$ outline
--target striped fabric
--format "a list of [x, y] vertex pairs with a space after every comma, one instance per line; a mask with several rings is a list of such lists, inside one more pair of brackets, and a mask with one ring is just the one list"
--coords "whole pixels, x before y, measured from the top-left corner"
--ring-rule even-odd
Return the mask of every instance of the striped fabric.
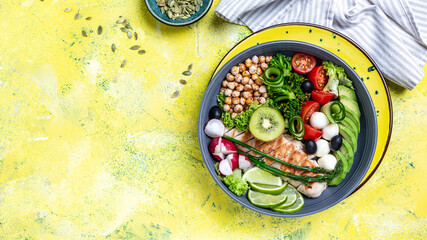
[[352, 39], [365, 49], [377, 64], [386, 78], [408, 89], [412, 89], [420, 82], [424, 75], [422, 68], [427, 60], [427, 0], [341, 0], [337, 1], [331, 0], [247, 0], [243, 1], [233, 0], [222, 0], [214, 10], [219, 17], [231, 22], [249, 27], [253, 32], [277, 24], [293, 22], [301, 22], [317, 24], [331, 28], [341, 32]]

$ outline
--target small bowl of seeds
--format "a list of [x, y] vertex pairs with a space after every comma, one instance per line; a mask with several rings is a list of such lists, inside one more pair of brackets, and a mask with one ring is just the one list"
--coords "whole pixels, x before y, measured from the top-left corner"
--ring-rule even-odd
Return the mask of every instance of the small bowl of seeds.
[[145, 0], [146, 5], [149, 11], [156, 19], [165, 24], [173, 26], [183, 26], [191, 24], [201, 19], [209, 10], [212, 5], [213, 1], [211, 0]]

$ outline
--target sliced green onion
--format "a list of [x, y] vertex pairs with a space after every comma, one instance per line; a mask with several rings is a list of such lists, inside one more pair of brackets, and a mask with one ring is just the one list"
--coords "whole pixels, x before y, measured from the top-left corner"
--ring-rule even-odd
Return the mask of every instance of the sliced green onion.
[[[339, 101], [334, 101], [331, 105], [331, 115], [333, 119], [335, 122], [339, 122], [343, 120], [345, 120], [344, 119], [346, 115], [345, 108], [343, 104]], [[334, 106], [336, 106], [339, 108], [334, 108]]]
[[295, 138], [300, 139], [304, 136], [305, 132], [304, 125], [302, 118], [298, 115], [296, 115], [291, 118], [288, 123], [288, 127], [289, 131]]
[[278, 87], [284, 86], [283, 85], [284, 78], [283, 75], [283, 71], [280, 69], [276, 67], [272, 67], [272, 66], [266, 69], [264, 73], [264, 77], [262, 79], [265, 84], [269, 86]]

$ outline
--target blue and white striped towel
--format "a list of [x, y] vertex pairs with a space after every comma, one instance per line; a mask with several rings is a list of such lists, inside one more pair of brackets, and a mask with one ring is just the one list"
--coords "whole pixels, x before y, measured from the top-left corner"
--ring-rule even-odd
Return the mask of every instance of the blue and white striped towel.
[[427, 0], [305, 0], [222, 0], [215, 9], [216, 14], [228, 21], [249, 27], [253, 32], [277, 24], [293, 22], [301, 22], [317, 24], [331, 28], [341, 32], [352, 39], [368, 52], [386, 78], [408, 89], [412, 89], [420, 82], [424, 75], [422, 68], [427, 60]]

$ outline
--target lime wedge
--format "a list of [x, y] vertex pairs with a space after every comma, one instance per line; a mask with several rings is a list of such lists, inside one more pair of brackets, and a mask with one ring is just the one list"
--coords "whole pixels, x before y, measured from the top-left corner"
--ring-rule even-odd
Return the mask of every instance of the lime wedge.
[[288, 184], [289, 183], [285, 182], [281, 185], [283, 186], [277, 186], [264, 184], [256, 183], [249, 182], [252, 189], [259, 192], [264, 193], [275, 195], [279, 195], [280, 194], [284, 191]]
[[291, 213], [299, 211], [303, 206], [304, 204], [304, 200], [302, 196], [298, 191], [297, 193], [297, 198], [295, 202], [295, 203], [288, 207], [282, 208], [272, 208], [272, 210], [283, 213]]
[[243, 180], [252, 183], [256, 183], [269, 185], [278, 186], [282, 186], [282, 180], [281, 178], [263, 170], [257, 167], [253, 167], [245, 172], [242, 177]]
[[251, 190], [249, 190], [248, 195], [248, 199], [253, 205], [264, 208], [272, 208], [277, 207], [284, 203], [286, 201], [287, 197], [286, 195], [274, 195], [262, 193]]
[[285, 195], [287, 196], [287, 200], [283, 204], [278, 207], [277, 208], [283, 209], [281, 208], [286, 208], [292, 205], [296, 202], [298, 194], [297, 190], [292, 186], [290, 185], [288, 185], [285, 189], [281, 194], [281, 195]]

